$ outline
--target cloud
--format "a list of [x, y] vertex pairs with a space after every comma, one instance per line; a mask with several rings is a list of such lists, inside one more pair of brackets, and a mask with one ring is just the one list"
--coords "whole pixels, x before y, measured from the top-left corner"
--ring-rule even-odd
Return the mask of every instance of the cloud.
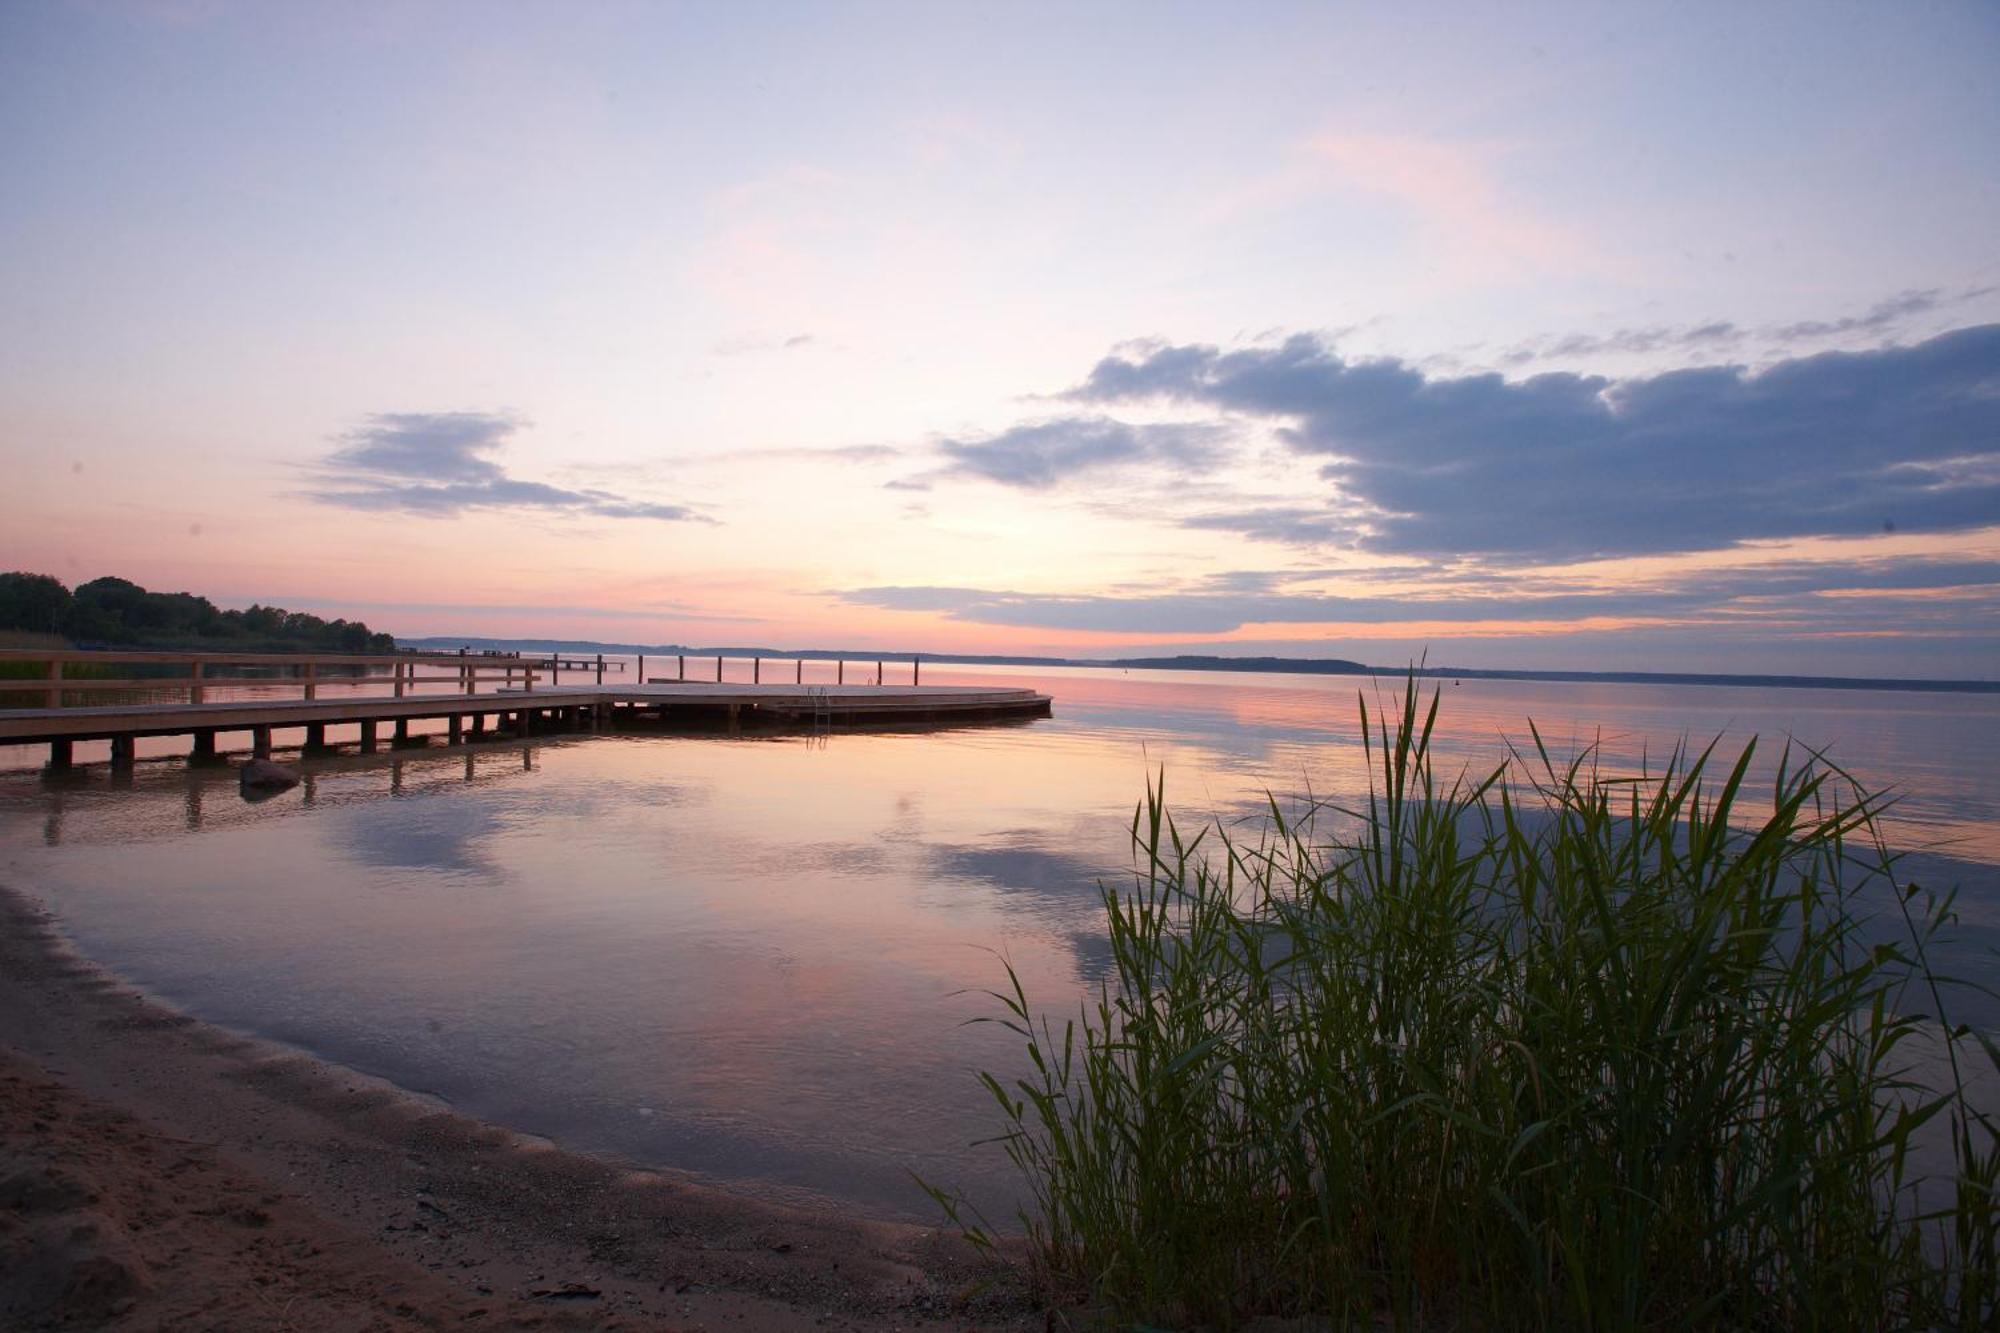
[[941, 470], [912, 480], [920, 484], [934, 477], [976, 477], [1026, 489], [1046, 489], [1077, 474], [1119, 465], [1149, 463], [1184, 472], [1206, 470], [1218, 461], [1223, 428], [1209, 423], [1130, 424], [1102, 416], [1070, 416], [1021, 425], [985, 438], [940, 440], [938, 448], [948, 461]]
[[[1207, 346], [1167, 346], [1103, 359], [1070, 398], [1096, 406], [1173, 404], [1265, 419], [1298, 454], [1318, 458], [1345, 523], [1332, 524], [1332, 536], [1362, 549], [1419, 556], [1559, 560], [1724, 548], [1748, 541], [1897, 530], [1942, 532], [1990, 526], [2000, 514], [2000, 324], [1961, 329], [1910, 347], [1821, 354], [1779, 362], [1754, 375], [1738, 365], [1696, 368], [1622, 380], [1556, 372], [1510, 381], [1497, 374], [1434, 378], [1400, 360], [1352, 361], [1307, 334], [1277, 346], [1226, 352]], [[1234, 528], [1251, 536], [1271, 530], [1272, 514], [1249, 511]]]
[[816, 342], [814, 335], [807, 333], [800, 333], [787, 336], [753, 335], [729, 339], [716, 344], [711, 350], [712, 355], [720, 357], [732, 357], [765, 353], [795, 351], [811, 346]]
[[1352, 521], [1326, 508], [1279, 506], [1256, 506], [1199, 513], [1179, 519], [1180, 526], [1191, 529], [1232, 532], [1255, 540], [1305, 546], [1320, 546], [1340, 541], [1351, 528]]
[[1812, 320], [1745, 328], [1725, 319], [1690, 325], [1618, 329], [1606, 334], [1577, 333], [1531, 339], [1500, 354], [1500, 363], [1514, 367], [1538, 360], [1552, 360], [1609, 354], [1640, 355], [1677, 352], [1716, 353], [1754, 344], [1776, 352], [1796, 351], [1798, 344], [1823, 343], [1826, 339], [1856, 334], [1882, 336], [1897, 331], [1908, 321], [1977, 300], [1994, 292], [1993, 287], [1977, 287], [1950, 293], [1938, 288], [1907, 290], [1873, 304], [1861, 313], [1828, 320]]
[[568, 489], [512, 477], [491, 457], [521, 425], [515, 418], [497, 413], [377, 413], [341, 438], [339, 445], [315, 468], [321, 483], [305, 493], [318, 502], [359, 510], [455, 515], [474, 509], [515, 509], [600, 517], [706, 522], [714, 521], [685, 506], [636, 500], [600, 489]]
[[1624, 329], [1601, 335], [1573, 334], [1518, 346], [1501, 356], [1504, 363], [1517, 365], [1538, 359], [1551, 359], [1610, 354], [1646, 355], [1665, 351], [1715, 351], [1735, 347], [1745, 339], [1745, 331], [1729, 321], [1715, 321], [1688, 327], [1655, 326], [1642, 329]]
[[[1786, 341], [1825, 338], [1855, 332], [1880, 332], [1912, 316], [1930, 312], [1949, 302], [1940, 289], [1909, 290], [1877, 303], [1863, 314], [1829, 321], [1804, 321], [1781, 326], [1771, 331], [1774, 337]], [[1952, 302], [1983, 294], [1981, 290], [1951, 298]]]
[[1257, 624], [1394, 624], [1412, 622], [1533, 622], [1590, 618], [1803, 621], [1826, 633], [1854, 627], [1874, 632], [1934, 625], [1942, 612], [1957, 624], [1969, 624], [2000, 607], [2000, 561], [1909, 558], [1870, 561], [1788, 562], [1703, 573], [1656, 587], [1527, 590], [1474, 577], [1464, 591], [1368, 596], [1282, 591], [1267, 571], [1215, 575], [1190, 592], [1066, 595], [942, 586], [866, 587], [836, 593], [843, 602], [884, 609], [933, 613], [966, 623], [1079, 632], [1224, 634]]

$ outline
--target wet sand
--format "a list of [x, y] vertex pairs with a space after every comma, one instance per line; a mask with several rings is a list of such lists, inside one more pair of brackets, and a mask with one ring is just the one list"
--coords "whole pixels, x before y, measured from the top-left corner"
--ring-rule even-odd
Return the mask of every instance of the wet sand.
[[447, 1327], [802, 1330], [809, 1329], [1007, 1330], [1043, 1327], [1013, 1268], [988, 1261], [948, 1234], [826, 1211], [777, 1208], [658, 1172], [641, 1172], [538, 1144], [339, 1067], [210, 1027], [153, 1002], [74, 953], [30, 894], [0, 886], [0, 1326], [28, 1328], [407, 1329]]

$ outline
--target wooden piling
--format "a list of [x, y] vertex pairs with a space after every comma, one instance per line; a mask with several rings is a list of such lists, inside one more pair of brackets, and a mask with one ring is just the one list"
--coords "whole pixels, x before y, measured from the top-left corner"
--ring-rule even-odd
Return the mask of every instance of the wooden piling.
[[111, 765], [114, 770], [130, 770], [134, 765], [136, 757], [136, 742], [133, 736], [115, 736], [111, 740]]
[[365, 754], [375, 752], [378, 744], [377, 723], [373, 720], [362, 720], [359, 725], [359, 751]]
[[198, 765], [217, 762], [216, 731], [205, 729], [195, 731], [192, 735], [189, 758], [189, 763]]
[[323, 752], [327, 749], [324, 724], [313, 723], [307, 725], [303, 749], [306, 754]]
[[254, 758], [269, 760], [272, 753], [272, 727], [263, 725], [252, 727], [252, 748]]
[[50, 741], [50, 755], [46, 768], [51, 771], [64, 771], [72, 768], [74, 764], [73, 742], [65, 739]]
[[463, 719], [461, 715], [453, 714], [447, 718], [447, 744], [460, 744], [463, 739]]

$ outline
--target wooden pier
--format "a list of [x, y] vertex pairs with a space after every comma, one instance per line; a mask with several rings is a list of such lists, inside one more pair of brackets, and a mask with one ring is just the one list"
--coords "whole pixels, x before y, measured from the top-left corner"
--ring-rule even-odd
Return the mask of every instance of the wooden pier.
[[[33, 663], [34, 675], [0, 677], [0, 694], [40, 695], [45, 706], [0, 709], [0, 745], [47, 745], [51, 770], [70, 767], [77, 742], [108, 741], [113, 768], [131, 766], [139, 738], [187, 736], [190, 762], [214, 761], [224, 735], [247, 736], [250, 753], [265, 758], [281, 734], [306, 755], [339, 749], [328, 728], [354, 727], [349, 744], [366, 753], [388, 744], [428, 744], [411, 723], [443, 721], [448, 744], [501, 733], [650, 727], [702, 729], [819, 729], [868, 723], [961, 722], [1047, 716], [1052, 700], [1031, 690], [964, 686], [681, 681], [605, 684], [603, 660], [542, 661], [454, 655], [336, 656], [62, 652], [0, 651], [0, 663]], [[581, 685], [541, 683], [564, 668], [588, 681]], [[106, 677], [105, 670], [124, 664], [161, 674]], [[233, 689], [240, 694], [297, 693], [297, 697], [210, 697]], [[107, 694], [127, 696], [117, 701], [90, 702]]]

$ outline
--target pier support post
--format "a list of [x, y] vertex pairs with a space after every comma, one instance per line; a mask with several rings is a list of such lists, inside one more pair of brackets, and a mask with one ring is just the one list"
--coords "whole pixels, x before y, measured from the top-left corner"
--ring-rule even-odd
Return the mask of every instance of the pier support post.
[[727, 707], [728, 730], [732, 734], [740, 733], [740, 715], [741, 705], [731, 702]]
[[328, 749], [325, 736], [325, 723], [311, 723], [306, 726], [302, 752], [307, 755], [324, 754]]
[[474, 739], [483, 739], [487, 729], [487, 721], [485, 713], [473, 713], [471, 724], [471, 732]]
[[74, 763], [73, 742], [69, 740], [55, 740], [50, 743], [50, 756], [46, 767], [49, 771], [58, 772], [71, 769]]
[[460, 744], [463, 739], [463, 719], [461, 715], [453, 714], [447, 719], [447, 744]]
[[210, 729], [195, 731], [192, 736], [189, 758], [190, 765], [211, 765], [218, 762], [215, 730]]
[[253, 754], [255, 758], [269, 760], [272, 752], [272, 728], [266, 725], [252, 727], [252, 742]]
[[399, 718], [395, 720], [393, 734], [393, 744], [398, 747], [407, 746], [410, 742], [409, 720], [405, 718]]
[[377, 723], [372, 720], [365, 720], [360, 723], [359, 751], [364, 754], [376, 752], [378, 742], [377, 731]]

